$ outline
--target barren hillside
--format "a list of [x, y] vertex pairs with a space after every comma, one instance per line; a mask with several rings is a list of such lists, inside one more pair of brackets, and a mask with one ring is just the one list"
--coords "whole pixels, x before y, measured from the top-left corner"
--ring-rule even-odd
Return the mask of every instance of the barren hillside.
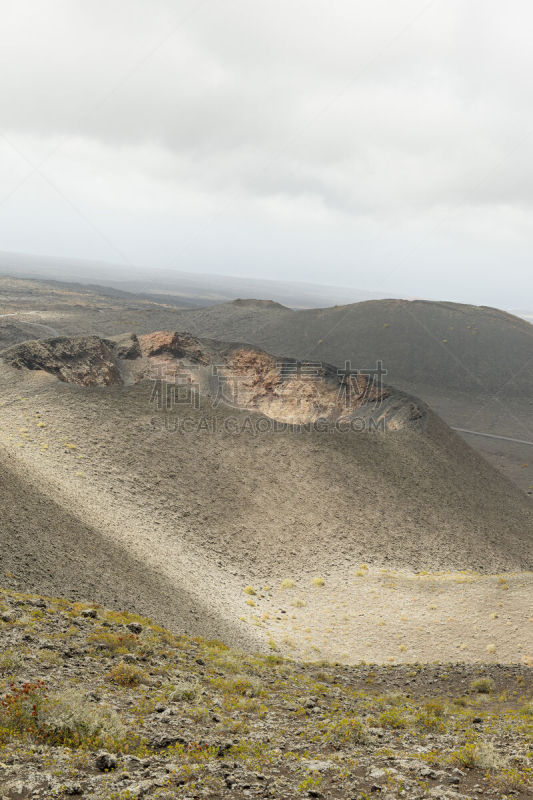
[[[533, 442], [532, 361], [532, 327], [528, 322], [496, 309], [448, 303], [396, 300], [371, 301], [329, 308], [294, 311], [271, 301], [242, 299], [205, 308], [187, 309], [176, 307], [177, 298], [135, 295], [101, 286], [83, 286], [73, 283], [0, 277], [0, 349], [31, 338], [96, 334], [105, 337], [132, 330], [142, 334], [164, 329], [192, 331], [195, 335], [233, 341], [249, 341], [281, 356], [288, 352], [301, 358], [340, 364], [348, 359], [355, 367], [368, 368], [382, 360], [389, 382], [424, 399], [452, 426]], [[524, 490], [533, 491], [533, 460], [528, 445], [463, 434], [469, 443]]]
[[[164, 332], [143, 337], [56, 339], [22, 345], [4, 353], [0, 382], [2, 406], [3, 500], [7, 529], [2, 564], [18, 587], [100, 600], [111, 605], [124, 596], [135, 609], [157, 613], [174, 627], [190, 630], [191, 615], [201, 631], [233, 641], [263, 643], [276, 618], [253, 627], [253, 615], [283, 601], [276, 597], [246, 601], [245, 586], [278, 585], [287, 577], [303, 588], [317, 576], [341, 593], [353, 591], [347, 578], [363, 561], [372, 570], [471, 570], [481, 573], [530, 570], [533, 565], [532, 509], [528, 499], [475, 454], [425, 404], [386, 386], [379, 391], [360, 377], [359, 392], [350, 391], [350, 408], [339, 401], [339, 377], [335, 369], [326, 367], [317, 384], [295, 377], [295, 360], [280, 361], [255, 348], [196, 339], [188, 335]], [[166, 403], [161, 372], [174, 364], [187, 385], [201, 387], [196, 401]], [[220, 375], [238, 377], [239, 394], [218, 399], [211, 382], [213, 363]], [[472, 602], [478, 606], [488, 587], [482, 582], [473, 587]], [[522, 603], [520, 583], [505, 599]]]
[[530, 398], [533, 390], [533, 326], [525, 320], [497, 309], [441, 302], [397, 300], [373, 300], [345, 306], [294, 311], [277, 306], [269, 307], [258, 301], [236, 301], [207, 309], [194, 309], [179, 313], [180, 327], [196, 334], [230, 340], [249, 341], [276, 353], [290, 352], [297, 357], [339, 363], [349, 360], [360, 368], [371, 366], [381, 359], [388, 371], [388, 381], [414, 392], [416, 388], [465, 395], [487, 395], [500, 391], [502, 396]]

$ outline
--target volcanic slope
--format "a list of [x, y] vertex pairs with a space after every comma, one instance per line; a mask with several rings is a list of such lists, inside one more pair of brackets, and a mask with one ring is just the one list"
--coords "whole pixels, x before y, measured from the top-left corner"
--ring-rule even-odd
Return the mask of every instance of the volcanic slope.
[[388, 381], [409, 391], [417, 387], [428, 391], [477, 395], [498, 392], [505, 395], [533, 399], [533, 326], [526, 321], [498, 309], [442, 302], [395, 300], [375, 300], [330, 308], [295, 311], [262, 301], [237, 300], [223, 305], [180, 312], [181, 327], [198, 335], [207, 335], [231, 341], [250, 341], [275, 353], [283, 354], [288, 350], [298, 358], [312, 359], [339, 364], [349, 359], [354, 366], [361, 369], [373, 366], [381, 359], [388, 371]]
[[[262, 302], [241, 300], [210, 308], [174, 312], [175, 325], [199, 335], [238, 341], [249, 341], [274, 353], [282, 354], [288, 351], [299, 358], [342, 364], [346, 361], [360, 369], [373, 367], [382, 360], [389, 382], [422, 398], [454, 427], [533, 442], [533, 327], [529, 322], [497, 309], [442, 302], [395, 300], [377, 300], [330, 308], [295, 311], [277, 306], [269, 307]], [[467, 442], [525, 491], [533, 491], [533, 461], [531, 445], [464, 434]]]
[[[507, 581], [508, 629], [503, 658], [511, 658], [520, 637], [530, 578], [521, 574], [533, 567], [533, 513], [529, 500], [472, 451], [422, 402], [389, 387], [377, 388], [362, 376], [340, 400], [337, 369], [325, 367], [314, 382], [298, 378], [301, 366], [289, 358], [281, 361], [254, 347], [197, 339], [189, 335], [164, 332], [140, 337], [57, 339], [26, 343], [4, 352], [0, 373], [3, 517], [2, 568], [18, 588], [91, 599], [148, 613], [174, 627], [259, 647], [268, 643], [304, 654], [310, 646], [349, 660], [363, 658], [358, 603], [371, 603], [374, 613], [385, 613], [387, 591], [395, 608], [433, 590], [413, 582], [391, 589], [382, 582], [424, 570], [476, 571], [469, 596], [473, 608], [488, 618], [495, 601], [491, 573], [521, 573]], [[189, 388], [199, 385], [199, 394], [166, 408], [167, 383], [158, 379], [176, 367]], [[212, 389], [213, 365], [226, 382], [236, 380], [240, 390], [228, 406]], [[325, 610], [341, 598], [346, 619], [333, 644], [321, 641], [333, 627]], [[374, 642], [373, 659], [404, 658], [395, 640], [383, 636]], [[436, 646], [433, 632], [417, 633], [417, 657], [432, 660]], [[456, 625], [464, 625], [459, 612], [447, 635], [439, 630], [439, 648], [455, 647]], [[484, 658], [486, 639], [480, 622], [480, 638], [472, 659]], [[409, 622], [419, 632], [424, 614], [415, 608]], [[353, 584], [356, 569], [365, 576], [364, 593]], [[313, 626], [305, 633], [306, 606], [313, 607]], [[442, 601], [442, 613], [449, 620], [453, 603]], [[290, 595], [280, 596], [271, 588], [284, 586]], [[295, 601], [292, 614], [282, 607]], [[318, 423], [303, 429], [298, 423]]]

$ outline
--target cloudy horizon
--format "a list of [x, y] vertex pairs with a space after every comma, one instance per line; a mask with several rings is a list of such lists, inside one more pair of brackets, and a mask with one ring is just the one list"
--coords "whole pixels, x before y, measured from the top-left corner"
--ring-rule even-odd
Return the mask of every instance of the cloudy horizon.
[[310, 0], [237, 2], [146, 0], [96, 2], [23, 0], [4, 9], [1, 37], [4, 81], [0, 84], [0, 250], [115, 262], [123, 269], [176, 270], [328, 284], [380, 292], [520, 308], [529, 307], [533, 286], [530, 256], [533, 234], [531, 223], [533, 115], [529, 77], [533, 60], [528, 39], [533, 10], [525, 3], [389, 0], [368, 5]]

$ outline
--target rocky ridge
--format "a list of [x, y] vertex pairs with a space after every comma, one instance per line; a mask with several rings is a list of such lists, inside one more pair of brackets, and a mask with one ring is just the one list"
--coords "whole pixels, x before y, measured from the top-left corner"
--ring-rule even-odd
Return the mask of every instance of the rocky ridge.
[[362, 415], [371, 416], [386, 429], [395, 430], [405, 426], [423, 426], [427, 413], [424, 404], [390, 387], [383, 386], [379, 375], [334, 367], [328, 364], [277, 357], [250, 345], [225, 343], [195, 337], [187, 333], [161, 331], [139, 337], [132, 333], [109, 339], [95, 337], [61, 337], [27, 342], [4, 351], [1, 358], [16, 369], [41, 370], [54, 375], [62, 381], [88, 387], [130, 384], [149, 378], [186, 387], [212, 397], [220, 395], [226, 405], [257, 411], [279, 421], [304, 425], [321, 419], [328, 422], [349, 421]]

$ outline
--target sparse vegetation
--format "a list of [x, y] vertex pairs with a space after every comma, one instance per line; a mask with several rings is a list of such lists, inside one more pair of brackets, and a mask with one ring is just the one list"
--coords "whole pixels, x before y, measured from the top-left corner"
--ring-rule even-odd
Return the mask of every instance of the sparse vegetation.
[[393, 707], [382, 711], [378, 719], [380, 726], [387, 728], [398, 729], [407, 728], [409, 725], [409, 719], [403, 714], [399, 708]]
[[[491, 678], [494, 690], [484, 697], [474, 690], [468, 695], [432, 696], [436, 686], [453, 685], [455, 667], [422, 666], [396, 667], [360, 666], [344, 670], [324, 660], [306, 666], [283, 658], [271, 638], [272, 655], [243, 655], [216, 640], [191, 639], [176, 635], [136, 615], [50, 600], [36, 608], [17, 595], [17, 621], [0, 624], [0, 641], [30, 629], [52, 656], [46, 661], [50, 682], [37, 678], [44, 661], [28, 658], [32, 642], [22, 646], [20, 662], [13, 660], [13, 647], [2, 650], [8, 672], [1, 675], [0, 747], [4, 761], [12, 757], [17, 776], [30, 774], [35, 758], [44, 771], [51, 762], [61, 779], [74, 775], [88, 796], [126, 798], [136, 778], [123, 778], [123, 773], [131, 770], [129, 755], [148, 760], [154, 772], [166, 775], [168, 783], [145, 791], [156, 799], [160, 790], [178, 793], [197, 786], [217, 797], [233, 797], [236, 789], [225, 784], [223, 774], [238, 774], [252, 786], [261, 783], [256, 774], [270, 775], [275, 766], [274, 791], [281, 797], [309, 796], [309, 792], [335, 790], [343, 796], [363, 796], [378, 782], [394, 797], [423, 797], [416, 779], [421, 763], [428, 762], [445, 772], [459, 765], [487, 790], [510, 791], [530, 783], [529, 764], [520, 760], [533, 728], [528, 671], [509, 670], [505, 692], [492, 675], [476, 676], [474, 667], [470, 668], [470, 682]], [[381, 694], [378, 686], [391, 681], [407, 682], [403, 691]], [[0, 611], [8, 614], [14, 595], [4, 593]], [[471, 730], [474, 713], [483, 719], [483, 732]], [[95, 754], [105, 747], [101, 769], [94, 769]], [[420, 754], [420, 748], [431, 734], [431, 750]], [[510, 762], [508, 752], [518, 753], [518, 762]], [[462, 739], [455, 748], [449, 745], [458, 734]], [[505, 673], [499, 668], [494, 673], [500, 682]], [[126, 626], [143, 631], [134, 635]], [[30, 748], [34, 761], [26, 759]]]
[[482, 678], [476, 679], [471, 682], [469, 688], [471, 692], [481, 694], [489, 694], [493, 692], [495, 687], [493, 678], [483, 677]]
[[118, 715], [113, 709], [94, 702], [89, 702], [82, 691], [74, 689], [70, 689], [65, 692], [58, 692], [51, 694], [47, 701], [41, 708], [41, 719], [51, 733], [53, 737], [66, 742], [82, 744], [84, 742], [91, 743], [98, 742], [102, 744], [108, 739], [119, 740], [125, 735], [126, 729]]
[[88, 635], [87, 639], [88, 643], [105, 651], [112, 655], [122, 654], [135, 651], [139, 643], [137, 635], [127, 632], [113, 632], [101, 627]]
[[142, 683], [147, 683], [149, 679], [146, 671], [133, 664], [121, 662], [113, 666], [106, 676], [108, 680], [121, 686], [130, 687], [137, 686]]
[[492, 742], [485, 740], [474, 740], [466, 743], [459, 749], [452, 754], [451, 761], [469, 769], [478, 768], [484, 770], [494, 770], [502, 764], [496, 753]]
[[301, 598], [297, 598], [291, 602], [291, 605], [296, 608], [302, 608], [306, 606], [306, 602], [305, 600]]
[[280, 588], [283, 589], [289, 589], [294, 588], [295, 584], [295, 582], [291, 579], [287, 578], [281, 581]]
[[197, 680], [189, 681], [183, 680], [171, 685], [170, 684], [168, 698], [171, 702], [186, 701], [193, 701], [198, 698], [200, 691], [200, 687]]

